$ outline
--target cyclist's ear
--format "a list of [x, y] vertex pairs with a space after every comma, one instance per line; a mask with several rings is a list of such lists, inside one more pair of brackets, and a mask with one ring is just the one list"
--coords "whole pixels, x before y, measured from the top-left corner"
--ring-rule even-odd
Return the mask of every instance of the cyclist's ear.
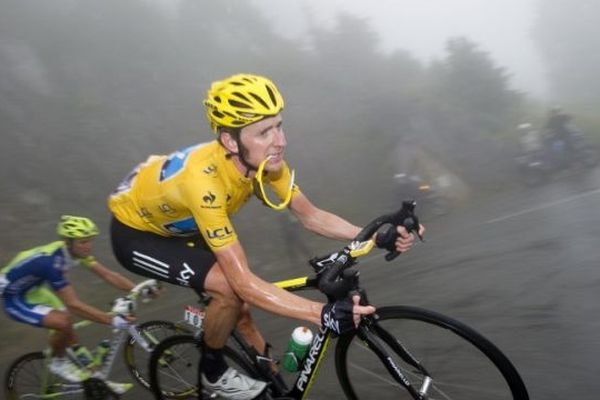
[[227, 151], [233, 154], [239, 154], [239, 146], [238, 141], [234, 133], [230, 132], [227, 130], [222, 130], [220, 134], [219, 139], [220, 143], [225, 147]]

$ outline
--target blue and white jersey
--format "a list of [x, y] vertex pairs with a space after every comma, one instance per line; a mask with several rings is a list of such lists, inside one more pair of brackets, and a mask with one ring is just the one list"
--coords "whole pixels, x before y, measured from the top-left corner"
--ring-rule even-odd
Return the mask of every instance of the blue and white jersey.
[[80, 263], [70, 256], [65, 244], [62, 240], [21, 252], [5, 267], [0, 271], [0, 275], [4, 289], [0, 288], [5, 296], [12, 296], [22, 294], [36, 287], [38, 287], [46, 283], [55, 291], [59, 290], [70, 284], [64, 277], [64, 273], [73, 266]]

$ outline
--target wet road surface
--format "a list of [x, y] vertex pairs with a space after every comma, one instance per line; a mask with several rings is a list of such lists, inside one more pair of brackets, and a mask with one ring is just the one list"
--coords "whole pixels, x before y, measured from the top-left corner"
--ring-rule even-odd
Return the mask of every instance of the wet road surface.
[[[427, 222], [427, 241], [389, 264], [380, 256], [368, 256], [361, 264], [361, 279], [375, 305], [405, 304], [428, 308], [456, 318], [476, 329], [502, 349], [519, 370], [533, 399], [596, 399], [600, 388], [600, 381], [597, 377], [600, 366], [600, 261], [600, 170], [581, 175], [564, 177], [541, 187], [499, 192], [495, 195], [480, 199], [446, 216]], [[41, 347], [45, 337], [41, 330], [19, 329], [2, 315], [0, 322], [7, 332], [0, 350], [0, 373], [4, 374], [7, 364], [19, 354]], [[185, 289], [170, 288], [166, 296], [141, 310], [141, 319], [161, 318], [175, 320], [183, 313], [182, 304], [195, 300]], [[282, 350], [296, 322], [256, 312], [256, 321], [277, 349]], [[342, 394], [334, 375], [331, 352], [310, 398], [341, 398]], [[84, 341], [94, 342], [100, 334], [94, 329], [82, 334]], [[137, 388], [123, 398], [151, 398], [144, 392]], [[266, 278], [275, 264], [266, 264], [255, 271]], [[119, 362], [114, 380], [129, 380]], [[289, 277], [298, 276], [309, 269], [289, 270]]]

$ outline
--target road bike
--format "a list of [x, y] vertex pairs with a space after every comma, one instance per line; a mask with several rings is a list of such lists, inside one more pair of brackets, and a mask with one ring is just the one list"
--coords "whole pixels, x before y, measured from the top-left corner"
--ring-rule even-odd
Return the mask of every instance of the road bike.
[[[525, 385], [516, 368], [497, 346], [473, 329], [456, 320], [433, 311], [411, 306], [379, 306], [375, 314], [364, 316], [355, 332], [338, 336], [327, 327], [321, 327], [316, 334], [291, 388], [274, 375], [272, 365], [275, 360], [264, 359], [236, 330], [232, 334], [230, 344], [223, 349], [227, 363], [254, 378], [268, 382], [267, 391], [259, 398], [268, 399], [305, 399], [319, 371], [319, 367], [333, 340], [337, 338], [335, 349], [335, 369], [343, 392], [348, 399], [417, 399], [421, 400], [480, 399], [492, 400], [499, 399], [528, 400], [529, 396]], [[395, 226], [402, 225], [414, 233], [419, 226], [412, 201], [404, 201], [401, 210], [379, 217], [367, 224], [355, 239], [340, 251], [309, 260], [316, 273], [311, 276], [276, 282], [277, 286], [289, 291], [317, 289], [327, 295], [329, 301], [344, 298], [351, 293], [360, 293], [362, 304], [369, 304], [366, 289], [360, 286], [357, 270], [349, 268], [357, 263], [358, 258], [367, 254], [375, 247], [374, 233], [380, 238], [395, 233]], [[157, 345], [150, 359], [150, 372], [151, 386], [156, 399], [173, 398], [217, 398], [216, 394], [198, 387], [198, 367], [201, 356], [202, 325], [202, 311], [187, 307], [188, 320], [197, 323], [196, 334], [176, 335], [168, 338]], [[385, 257], [389, 262], [399, 254], [392, 249]]]
[[[50, 349], [32, 352], [20, 356], [11, 364], [6, 373], [4, 385], [5, 397], [10, 400], [25, 399], [75, 399], [98, 400], [120, 398], [117, 394], [111, 391], [105, 382], [111, 372], [116, 358], [122, 345], [125, 364], [132, 375], [143, 387], [150, 389], [148, 363], [152, 349], [164, 338], [183, 332], [174, 322], [154, 320], [135, 325], [130, 325], [127, 330], [112, 330], [112, 337], [101, 342], [96, 351], [85, 350], [86, 357], [85, 361], [80, 357], [73, 357], [73, 361], [90, 372], [92, 377], [80, 383], [70, 383], [51, 373], [48, 368], [50, 361]], [[158, 286], [157, 280], [150, 279], [142, 282], [134, 287], [122, 300], [121, 309], [125, 303], [129, 314], [133, 314], [137, 308], [137, 301], [145, 290], [155, 290]], [[86, 319], [75, 323], [73, 328], [78, 329], [94, 324]]]

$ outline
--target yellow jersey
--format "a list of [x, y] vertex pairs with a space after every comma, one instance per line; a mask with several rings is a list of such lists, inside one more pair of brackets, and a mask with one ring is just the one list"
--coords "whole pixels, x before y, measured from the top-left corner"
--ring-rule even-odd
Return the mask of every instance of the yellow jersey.
[[[201, 234], [211, 249], [215, 250], [227, 246], [238, 239], [229, 217], [234, 214], [247, 202], [254, 192], [254, 180], [244, 176], [227, 156], [227, 151], [217, 140], [188, 147], [168, 155], [153, 155], [134, 169], [109, 197], [108, 206], [115, 217], [122, 223], [135, 229], [151, 232], [165, 236], [189, 236]], [[281, 200], [285, 197], [289, 189], [291, 174], [288, 165], [284, 163], [280, 171], [267, 173], [263, 180]], [[294, 184], [292, 197], [301, 191]]]

